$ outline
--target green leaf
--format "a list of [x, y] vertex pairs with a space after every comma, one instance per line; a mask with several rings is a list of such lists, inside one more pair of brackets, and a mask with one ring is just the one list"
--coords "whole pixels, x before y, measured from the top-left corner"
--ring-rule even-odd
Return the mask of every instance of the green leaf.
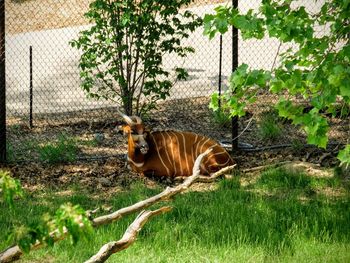
[[175, 71], [177, 74], [177, 80], [186, 80], [188, 77], [189, 76], [188, 71], [182, 68], [176, 68]]
[[340, 150], [337, 157], [340, 161], [340, 165], [350, 165], [350, 144], [349, 144], [347, 145], [346, 145], [344, 149]]
[[[65, 233], [64, 232], [64, 228], [66, 228], [70, 237], [72, 244], [76, 244], [81, 238], [88, 238], [92, 231], [92, 227], [91, 222], [87, 219], [85, 211], [81, 207], [77, 205], [73, 206], [72, 204], [68, 203], [63, 205], [56, 211], [55, 218], [55, 224], [58, 228], [61, 234]], [[83, 223], [83, 227], [79, 227], [81, 223]]]
[[282, 91], [284, 89], [285, 85], [283, 81], [279, 79], [273, 79], [270, 83], [270, 91], [273, 93], [278, 93]]
[[320, 147], [325, 149], [327, 145], [328, 141], [328, 136], [326, 135], [319, 135], [309, 134], [307, 138], [307, 142], [310, 144], [316, 145]]
[[203, 19], [204, 24], [208, 24], [214, 20], [215, 16], [211, 14], [205, 14], [204, 18]]
[[2, 192], [0, 191], [5, 202], [6, 202], [10, 209], [13, 209], [14, 205], [14, 198], [19, 197], [23, 197], [24, 194], [21, 185], [19, 181], [11, 177], [9, 172], [0, 170], [0, 190], [2, 190]]
[[251, 28], [250, 22], [245, 16], [241, 15], [238, 15], [232, 18], [232, 24], [237, 28], [242, 30], [246, 30]]
[[346, 97], [344, 96], [350, 97], [350, 86], [348, 85], [343, 85], [341, 86], [340, 87], [340, 95], [344, 97]]
[[213, 111], [217, 111], [219, 108], [218, 109], [219, 101], [219, 94], [216, 92], [212, 94], [211, 99], [209, 106], [209, 108], [213, 110]]
[[226, 18], [224, 17], [216, 17], [214, 21], [215, 25], [216, 25], [216, 29], [222, 34], [223, 34], [228, 31], [228, 22]]

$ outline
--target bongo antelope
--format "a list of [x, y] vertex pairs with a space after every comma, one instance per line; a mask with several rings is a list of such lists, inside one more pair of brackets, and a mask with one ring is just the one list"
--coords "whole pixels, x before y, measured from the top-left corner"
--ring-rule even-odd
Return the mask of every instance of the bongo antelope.
[[234, 161], [226, 150], [213, 140], [204, 136], [189, 132], [172, 131], [172, 130], [150, 132], [144, 125], [140, 117], [136, 116], [130, 117], [118, 111], [121, 115], [127, 124], [118, 128], [127, 136], [128, 142], [128, 152], [127, 159], [129, 164], [133, 171], [137, 172], [143, 175], [148, 175], [172, 177], [183, 176], [191, 176], [194, 163], [198, 155], [202, 153], [211, 147], [212, 151], [202, 161], [200, 169], [202, 175], [209, 175], [226, 166], [234, 164]]

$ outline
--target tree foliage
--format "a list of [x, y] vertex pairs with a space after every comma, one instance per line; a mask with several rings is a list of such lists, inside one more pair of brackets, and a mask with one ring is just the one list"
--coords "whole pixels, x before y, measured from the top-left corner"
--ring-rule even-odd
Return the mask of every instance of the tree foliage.
[[[81, 70], [82, 87], [91, 97], [110, 99], [120, 99], [125, 111], [129, 115], [142, 113], [155, 106], [155, 102], [168, 96], [173, 83], [169, 79], [171, 74], [162, 64], [164, 54], [174, 53], [181, 57], [185, 57], [190, 52], [194, 51], [192, 47], [183, 46], [182, 41], [202, 23], [201, 19], [188, 10], [184, 11], [179, 9], [188, 5], [193, 0], [173, 0], [169, 1], [159, 0], [145, 0], [141, 1], [127, 0], [94, 0], [90, 5], [90, 9], [85, 15], [93, 25], [88, 29], [81, 32], [78, 39], [71, 42], [72, 46], [81, 50], [82, 54], [79, 65]], [[182, 79], [186, 77], [186, 72], [181, 68], [175, 68], [176, 79]]]
[[17, 197], [22, 197], [23, 195], [23, 191], [20, 183], [18, 180], [14, 179], [10, 176], [10, 173], [6, 171], [0, 170], [0, 193], [2, 196], [2, 198], [8, 206], [12, 209], [14, 205], [14, 198]]
[[[32, 223], [28, 225], [22, 225], [15, 228], [10, 234], [9, 239], [17, 243], [22, 250], [27, 253], [30, 251], [31, 247], [39, 242], [44, 243], [50, 246], [53, 246], [55, 241], [66, 234], [69, 236], [72, 244], [76, 244], [81, 238], [88, 238], [92, 231], [93, 230], [91, 222], [87, 216], [87, 213], [78, 205], [74, 205], [67, 203], [60, 206], [53, 216], [46, 214], [42, 216], [42, 220], [39, 222]], [[5, 171], [0, 170], [0, 192], [5, 203], [12, 209], [14, 208], [14, 201], [15, 197], [23, 197], [24, 193], [19, 181], [11, 177], [10, 173]]]
[[[255, 101], [258, 93], [261, 89], [265, 89], [274, 94], [279, 94], [279, 101], [276, 106], [280, 116], [287, 117], [306, 131], [308, 143], [325, 148], [328, 141], [329, 124], [325, 115], [328, 114], [345, 116], [349, 115], [350, 101], [350, 47], [349, 43], [350, 29], [350, 0], [339, 0], [325, 1], [319, 11], [314, 13], [308, 12], [306, 8], [296, 1], [263, 0], [258, 11], [250, 10], [245, 14], [241, 14], [237, 9], [220, 6], [215, 9], [215, 14], [209, 14], [204, 17], [205, 33], [211, 38], [217, 33], [225, 34], [230, 26], [234, 26], [240, 30], [243, 39], [255, 38], [260, 39], [266, 36], [276, 38], [282, 43], [292, 43], [293, 47], [279, 55], [279, 65], [269, 70], [251, 70], [247, 64], [240, 65], [230, 78], [230, 89], [220, 98], [217, 93], [212, 96], [211, 108], [217, 109], [219, 99], [229, 108], [231, 116], [244, 116], [246, 105]], [[342, 163], [350, 163], [349, 144], [338, 156]], [[301, 98], [307, 101], [311, 106], [311, 110], [305, 111], [305, 106], [297, 102], [296, 98]], [[317, 34], [316, 29], [323, 31], [323, 34]]]
[[[23, 225], [15, 228], [12, 232], [10, 238], [18, 244], [18, 245], [24, 252], [29, 253], [33, 245], [37, 244], [39, 242], [52, 247], [57, 239], [59, 239], [67, 233], [70, 239], [71, 244], [75, 245], [81, 238], [89, 238], [93, 230], [91, 222], [86, 215], [86, 212], [78, 205], [74, 205], [67, 203], [62, 205], [56, 211], [54, 215], [44, 214], [39, 222], [32, 223], [28, 225]], [[82, 223], [83, 227], [80, 227]]]

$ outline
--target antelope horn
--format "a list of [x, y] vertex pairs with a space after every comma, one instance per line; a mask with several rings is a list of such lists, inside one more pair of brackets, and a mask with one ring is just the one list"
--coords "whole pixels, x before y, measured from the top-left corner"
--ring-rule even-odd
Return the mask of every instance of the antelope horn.
[[142, 123], [142, 119], [138, 116], [132, 116], [132, 117], [136, 122], [137, 124], [141, 124]]
[[130, 125], [135, 124], [135, 123], [130, 117], [123, 113], [119, 110], [119, 107], [117, 107], [117, 111], [120, 116], [125, 120], [126, 123]]

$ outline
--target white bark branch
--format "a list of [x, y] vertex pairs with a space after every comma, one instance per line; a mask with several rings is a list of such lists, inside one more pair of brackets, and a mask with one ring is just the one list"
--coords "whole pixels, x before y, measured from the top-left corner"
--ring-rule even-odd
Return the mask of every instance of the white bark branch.
[[199, 155], [195, 162], [193, 169], [193, 176], [187, 177], [183, 184], [177, 186], [173, 188], [168, 187], [162, 192], [154, 196], [144, 200], [138, 202], [131, 206], [120, 209], [110, 214], [98, 217], [93, 220], [93, 226], [97, 226], [110, 223], [114, 221], [118, 220], [124, 216], [147, 208], [152, 205], [161, 201], [166, 201], [176, 194], [186, 189], [199, 177], [200, 169], [200, 164], [203, 158], [213, 150], [209, 148], [208, 150], [203, 153]]
[[84, 263], [98, 263], [105, 262], [111, 255], [127, 248], [134, 243], [136, 239], [139, 232], [147, 221], [152, 217], [159, 214], [171, 211], [172, 207], [163, 207], [154, 211], [142, 211], [136, 218], [133, 222], [127, 229], [122, 237], [119, 241], [113, 241], [106, 244], [101, 247], [97, 254], [96, 254]]
[[[236, 165], [229, 166], [222, 169], [215, 173], [210, 177], [200, 176], [200, 165], [204, 157], [212, 151], [210, 147], [208, 150], [198, 156], [194, 164], [193, 170], [193, 174], [185, 179], [183, 183], [173, 188], [167, 188], [161, 193], [154, 197], [149, 198], [134, 205], [134, 207], [143, 206], [149, 206], [153, 202], [158, 202], [154, 200], [167, 200], [176, 194], [184, 191], [190, 187], [194, 183], [205, 179], [206, 182], [212, 182], [218, 177], [224, 174], [233, 169]], [[84, 263], [99, 263], [104, 262], [113, 254], [125, 249], [131, 245], [135, 241], [137, 233], [142, 227], [145, 222], [153, 215], [151, 211], [141, 212], [141, 213], [129, 227], [122, 238], [118, 241], [113, 241], [108, 243], [101, 247], [98, 253]], [[139, 218], [143, 216], [143, 213], [151, 213], [151, 215], [145, 214], [145, 220]], [[129, 213], [131, 209], [134, 209], [132, 205], [131, 207], [125, 208]], [[138, 218], [140, 222], [144, 222], [140, 227], [138, 220]], [[162, 212], [157, 210], [153, 212], [154, 213], [160, 213]], [[113, 219], [110, 218], [103, 218], [108, 221]]]
[[[210, 176], [199, 175], [197, 179], [196, 178], [196, 182], [200, 182], [207, 183], [213, 182], [218, 178], [233, 170], [236, 166], [236, 165], [237, 164], [225, 167], [214, 173]], [[179, 177], [175, 177], [175, 181], [179, 181], [180, 182], [185, 180], [189, 177], [177, 176]]]

